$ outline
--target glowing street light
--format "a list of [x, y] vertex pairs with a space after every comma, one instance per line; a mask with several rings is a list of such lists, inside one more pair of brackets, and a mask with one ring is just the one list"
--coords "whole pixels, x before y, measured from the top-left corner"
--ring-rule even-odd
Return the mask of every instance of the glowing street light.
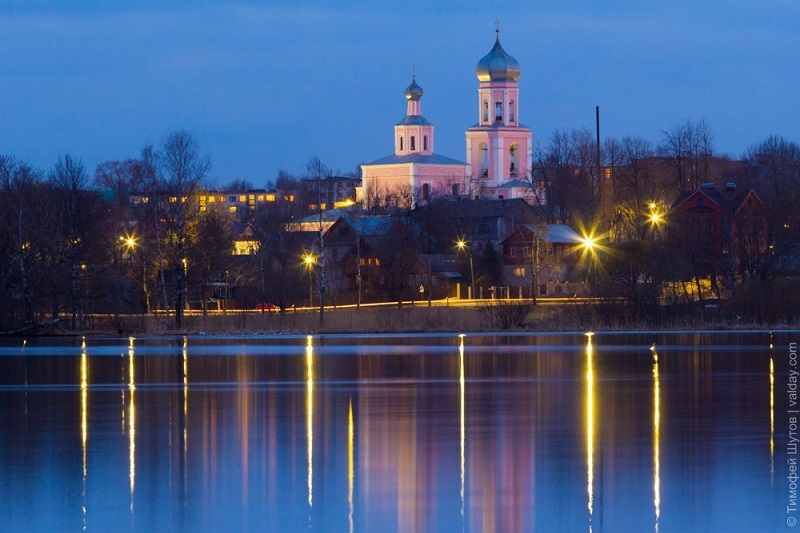
[[309, 309], [313, 304], [313, 293], [312, 276], [313, 266], [316, 260], [316, 258], [312, 253], [304, 254], [302, 258], [308, 270], [309, 276]]
[[137, 245], [137, 241], [135, 235], [127, 235], [125, 236], [120, 236], [120, 241], [122, 241], [124, 245], [129, 249], [127, 250], [134, 250]]
[[467, 253], [469, 257], [470, 264], [471, 286], [471, 294], [470, 296], [473, 300], [475, 297], [474, 272], [473, 261], [471, 252], [471, 248], [467, 247], [467, 242], [463, 239], [459, 239], [456, 243], [457, 248], [461, 251], [467, 250]]

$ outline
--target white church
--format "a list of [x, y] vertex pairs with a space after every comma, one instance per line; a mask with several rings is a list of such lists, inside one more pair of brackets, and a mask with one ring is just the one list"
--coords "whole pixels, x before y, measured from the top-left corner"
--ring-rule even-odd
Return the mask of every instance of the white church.
[[496, 29], [496, 41], [490, 52], [477, 62], [476, 73], [479, 82], [478, 95], [478, 122], [466, 131], [466, 163], [434, 152], [434, 125], [422, 116], [420, 103], [423, 93], [414, 76], [405, 91], [407, 102], [407, 115], [394, 126], [394, 153], [361, 166], [363, 190], [367, 201], [377, 204], [387, 202], [392, 195], [413, 192], [413, 203], [433, 200], [449, 196], [463, 196], [501, 199], [522, 198], [532, 204], [544, 203], [544, 192], [531, 184], [530, 165], [532, 150], [532, 131], [519, 122], [519, 63], [503, 49]]

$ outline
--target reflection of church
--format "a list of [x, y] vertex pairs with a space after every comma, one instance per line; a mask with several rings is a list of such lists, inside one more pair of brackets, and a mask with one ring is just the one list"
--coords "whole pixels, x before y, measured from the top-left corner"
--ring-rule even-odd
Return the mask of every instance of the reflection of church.
[[420, 102], [423, 92], [414, 77], [405, 92], [407, 100], [407, 116], [394, 127], [395, 153], [362, 166], [362, 183], [368, 203], [373, 204], [396, 201], [413, 193], [413, 203], [451, 196], [464, 196], [490, 198], [524, 198], [533, 203], [534, 198], [530, 183], [530, 161], [532, 150], [532, 134], [530, 129], [519, 123], [519, 63], [504, 50], [500, 43], [498, 30], [496, 41], [490, 52], [477, 63], [476, 74], [479, 81], [478, 122], [466, 131], [466, 163], [434, 153], [434, 126], [422, 116]]

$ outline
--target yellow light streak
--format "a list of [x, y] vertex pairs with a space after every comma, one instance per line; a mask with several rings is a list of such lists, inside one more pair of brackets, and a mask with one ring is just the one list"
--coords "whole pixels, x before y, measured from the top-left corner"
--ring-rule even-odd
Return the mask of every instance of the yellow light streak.
[[653, 354], [653, 370], [652, 368], [654, 383], [653, 413], [654, 467], [654, 495], [655, 531], [658, 532], [661, 508], [660, 485], [660, 383], [658, 355], [654, 344], [650, 347]]
[[183, 412], [184, 416], [183, 425], [183, 459], [184, 489], [188, 491], [188, 339], [184, 336], [182, 350], [183, 374]]
[[592, 530], [594, 487], [594, 416], [595, 409], [594, 388], [593, 354], [592, 333], [586, 333], [587, 338], [586, 353], [587, 366], [586, 367], [586, 411], [587, 479], [587, 491], [588, 499], [587, 506], [589, 514], [589, 532], [593, 531]]
[[129, 479], [130, 501], [130, 511], [133, 512], [134, 508], [134, 503], [133, 498], [135, 487], [135, 472], [136, 468], [135, 463], [135, 440], [136, 426], [135, 403], [135, 371], [134, 348], [134, 337], [130, 337], [128, 353], [129, 357], [129, 383], [128, 387], [130, 396], [129, 403], [128, 419], [129, 429]]
[[81, 430], [82, 452], [82, 512], [83, 530], [87, 530], [87, 514], [86, 495], [87, 473], [87, 455], [88, 433], [88, 358], [86, 348], [85, 336], [82, 341], [81, 352], [80, 369], [81, 413]]
[[770, 381], [770, 449], [771, 471], [771, 483], [774, 479], [774, 402], [774, 357], [770, 356], [770, 363], [769, 377]]
[[354, 531], [354, 521], [353, 517], [354, 511], [353, 495], [354, 491], [354, 425], [352, 404], [352, 400], [349, 401], [348, 418], [348, 494], [349, 516], [349, 529], [351, 533]]
[[307, 395], [306, 399], [307, 407], [307, 418], [306, 422], [307, 436], [307, 476], [308, 500], [309, 508], [313, 507], [313, 382], [314, 378], [313, 371], [313, 354], [312, 335], [307, 336], [306, 358], [307, 368]]
[[459, 350], [459, 370], [460, 408], [460, 480], [461, 484], [460, 488], [461, 510], [462, 519], [464, 517], [465, 509], [465, 384], [464, 361], [464, 340], [465, 334], [458, 335], [460, 339]]

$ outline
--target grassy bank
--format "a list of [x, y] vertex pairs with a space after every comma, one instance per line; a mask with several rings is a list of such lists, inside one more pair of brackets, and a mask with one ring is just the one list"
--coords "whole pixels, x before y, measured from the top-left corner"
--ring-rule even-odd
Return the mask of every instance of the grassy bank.
[[[183, 328], [174, 328], [174, 319], [153, 315], [120, 316], [119, 327], [111, 316], [93, 317], [89, 333], [98, 334], [142, 335], [189, 334], [370, 333], [518, 331], [607, 331], [622, 330], [787, 329], [800, 328], [800, 320], [779, 324], [765, 324], [740, 320], [734, 316], [713, 312], [666, 315], [653, 319], [641, 319], [621, 311], [609, 312], [608, 308], [599, 305], [583, 303], [547, 306], [497, 301], [471, 307], [398, 307], [330, 309], [325, 312], [324, 325], [320, 326], [318, 311], [303, 311], [282, 313], [231, 312], [227, 314], [191, 315], [185, 317]], [[86, 331], [74, 332], [57, 326], [37, 332], [41, 334], [86, 334]]]

